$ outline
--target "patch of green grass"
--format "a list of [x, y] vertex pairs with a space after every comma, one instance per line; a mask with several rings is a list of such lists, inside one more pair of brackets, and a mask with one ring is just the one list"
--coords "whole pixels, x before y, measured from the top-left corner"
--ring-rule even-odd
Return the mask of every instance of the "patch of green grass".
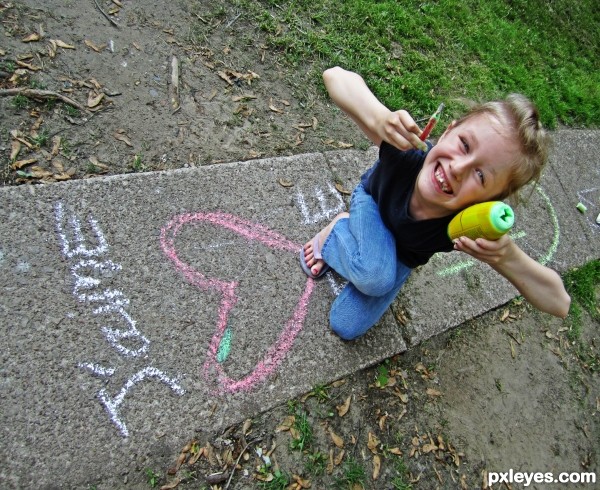
[[290, 443], [290, 448], [293, 450], [303, 451], [309, 447], [313, 440], [313, 432], [306, 411], [300, 409], [295, 416], [294, 427], [298, 433], [298, 437], [293, 437]]
[[145, 171], [147, 167], [146, 166], [143, 162], [143, 158], [140, 154], [136, 154], [133, 159], [132, 163], [132, 167], [135, 172], [140, 172]]
[[263, 30], [270, 46], [278, 49], [291, 66], [311, 75], [306, 83], [317, 83], [324, 68], [337, 65], [360, 73], [377, 96], [390, 108], [406, 108], [417, 118], [431, 115], [441, 100], [447, 103], [446, 121], [463, 111], [463, 100], [488, 100], [516, 91], [531, 97], [538, 104], [544, 124], [552, 128], [560, 124], [597, 127], [600, 115], [600, 13], [595, 0], [538, 2], [523, 0], [489, 0], [483, 3], [475, 0], [441, 0], [436, 2], [379, 0], [348, 0], [340, 10], [338, 1], [326, 0], [234, 0], [234, 5], [244, 11]]
[[147, 468], [145, 472], [146, 474], [148, 484], [153, 488], [157, 486], [161, 477], [161, 475], [153, 470], [149, 468]]
[[49, 135], [47, 131], [41, 131], [35, 136], [31, 137], [31, 139], [34, 145], [39, 148], [46, 146], [49, 140]]
[[79, 117], [80, 115], [80, 111], [76, 108], [70, 105], [66, 104], [64, 106], [64, 110], [67, 115], [74, 118], [75, 117]]
[[408, 470], [405, 463], [402, 458], [398, 458], [395, 463], [394, 468], [397, 474], [392, 480], [391, 484], [395, 490], [411, 490], [412, 486], [409, 481], [409, 477]]
[[291, 484], [291, 479], [289, 475], [278, 469], [272, 472], [273, 478], [269, 481], [260, 482], [258, 487], [268, 490], [284, 490]]
[[319, 384], [314, 387], [310, 393], [310, 395], [314, 396], [320, 403], [324, 403], [330, 399], [329, 390], [329, 386], [321, 384]]
[[600, 283], [600, 260], [593, 260], [581, 267], [572, 270], [563, 275], [563, 280], [566, 290], [570, 294], [572, 301], [569, 315], [567, 320], [570, 326], [567, 336], [570, 341], [574, 341], [580, 339], [582, 324], [582, 315], [584, 310], [588, 312], [593, 319], [600, 320], [600, 313], [596, 299], [596, 292], [597, 288]]
[[376, 384], [380, 387], [384, 388], [383, 387], [387, 386], [387, 385], [389, 381], [389, 371], [386, 365], [382, 364], [377, 367]]
[[324, 474], [327, 462], [327, 456], [319, 451], [315, 451], [314, 453], [308, 454], [306, 459], [305, 466], [306, 471], [315, 476], [319, 476]]
[[357, 484], [364, 487], [364, 485], [366, 478], [365, 468], [355, 459], [353, 457], [349, 457], [344, 462], [342, 466], [342, 472], [341, 476], [337, 477], [335, 483], [336, 488], [349, 488]]
[[28, 98], [24, 95], [18, 94], [12, 98], [11, 104], [16, 110], [26, 109], [30, 106], [30, 102]]

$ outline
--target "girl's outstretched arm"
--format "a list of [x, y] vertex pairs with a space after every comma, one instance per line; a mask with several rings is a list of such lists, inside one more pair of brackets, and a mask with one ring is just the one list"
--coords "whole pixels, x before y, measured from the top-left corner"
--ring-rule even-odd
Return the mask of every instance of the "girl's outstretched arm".
[[564, 318], [568, 315], [571, 299], [565, 289], [561, 278], [557, 272], [539, 263], [530, 257], [517, 246], [507, 234], [498, 240], [491, 241], [483, 239], [471, 240], [465, 236], [455, 241], [455, 248], [465, 252], [481, 261], [485, 262], [507, 279], [515, 286], [528, 302], [540, 310], [558, 317]]
[[392, 112], [379, 101], [368, 87], [361, 76], [357, 74], [338, 67], [334, 67], [326, 70], [323, 74], [324, 83], [332, 100], [347, 114], [353, 119], [369, 139], [378, 146], [384, 140], [402, 150], [407, 150], [413, 148], [420, 148], [426, 150], [426, 144], [419, 139], [421, 130], [407, 111], [403, 110]]

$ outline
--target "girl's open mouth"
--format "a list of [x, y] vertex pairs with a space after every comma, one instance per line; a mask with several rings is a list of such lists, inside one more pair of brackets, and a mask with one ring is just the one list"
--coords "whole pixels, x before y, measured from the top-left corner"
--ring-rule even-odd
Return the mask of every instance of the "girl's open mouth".
[[453, 192], [452, 188], [450, 184], [447, 179], [447, 177], [441, 164], [438, 164], [435, 169], [434, 174], [435, 178], [441, 189], [444, 193], [448, 194], [452, 194]]

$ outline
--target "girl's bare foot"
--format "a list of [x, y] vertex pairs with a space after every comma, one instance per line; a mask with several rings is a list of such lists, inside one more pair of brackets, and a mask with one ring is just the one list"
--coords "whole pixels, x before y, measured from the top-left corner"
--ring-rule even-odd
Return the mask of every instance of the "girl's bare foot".
[[[317, 259], [315, 256], [315, 252], [313, 243], [314, 239], [312, 239], [304, 245], [304, 254], [305, 262], [313, 275], [317, 277], [325, 265], [324, 259]], [[323, 229], [317, 234], [319, 253], [322, 246], [334, 227], [338, 220], [342, 218], [349, 218], [349, 212], [343, 212], [339, 214]]]

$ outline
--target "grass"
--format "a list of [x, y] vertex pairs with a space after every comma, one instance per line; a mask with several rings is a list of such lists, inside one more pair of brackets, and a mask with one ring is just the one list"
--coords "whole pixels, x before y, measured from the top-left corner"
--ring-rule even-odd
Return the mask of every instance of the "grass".
[[323, 68], [339, 65], [362, 74], [370, 88], [389, 108], [407, 108], [416, 118], [429, 116], [441, 101], [447, 102], [447, 120], [463, 111], [463, 100], [488, 100], [516, 91], [531, 97], [539, 107], [544, 124], [552, 129], [559, 125], [597, 127], [600, 115], [600, 12], [594, 0], [532, 2], [525, 0], [490, 0], [483, 2], [472, 0], [441, 0], [433, 3], [416, 0], [394, 1], [348, 0], [341, 9], [339, 3], [331, 0], [237, 0], [233, 3], [266, 34], [268, 45], [279, 50], [291, 66], [313, 75], [307, 83], [315, 84]]
[[336, 478], [336, 488], [353, 488], [354, 485], [358, 485], [363, 487], [366, 479], [366, 473], [364, 467], [362, 467], [358, 461], [352, 457], [348, 457], [344, 462], [342, 466], [342, 475]]
[[298, 433], [298, 437], [292, 438], [290, 445], [291, 449], [296, 450], [303, 451], [309, 447], [313, 440], [313, 433], [307, 413], [303, 410], [299, 410], [296, 414], [294, 423], [294, 427]]
[[593, 343], [587, 343], [581, 339], [583, 324], [583, 314], [585, 310], [595, 320], [600, 320], [600, 308], [597, 301], [597, 292], [600, 285], [600, 260], [593, 260], [578, 268], [572, 270], [563, 275], [564, 284], [572, 299], [569, 315], [566, 320], [569, 326], [567, 337], [570, 342], [575, 345], [575, 352], [583, 367], [592, 372], [600, 371], [600, 356]]
[[600, 313], [596, 299], [596, 291], [599, 284], [600, 286], [600, 260], [593, 260], [578, 268], [572, 270], [563, 275], [563, 281], [568, 292], [572, 298], [572, 302], [568, 319], [570, 326], [568, 337], [570, 341], [578, 340], [581, 334], [582, 322], [582, 315], [584, 310], [588, 312], [593, 319], [600, 320]]

